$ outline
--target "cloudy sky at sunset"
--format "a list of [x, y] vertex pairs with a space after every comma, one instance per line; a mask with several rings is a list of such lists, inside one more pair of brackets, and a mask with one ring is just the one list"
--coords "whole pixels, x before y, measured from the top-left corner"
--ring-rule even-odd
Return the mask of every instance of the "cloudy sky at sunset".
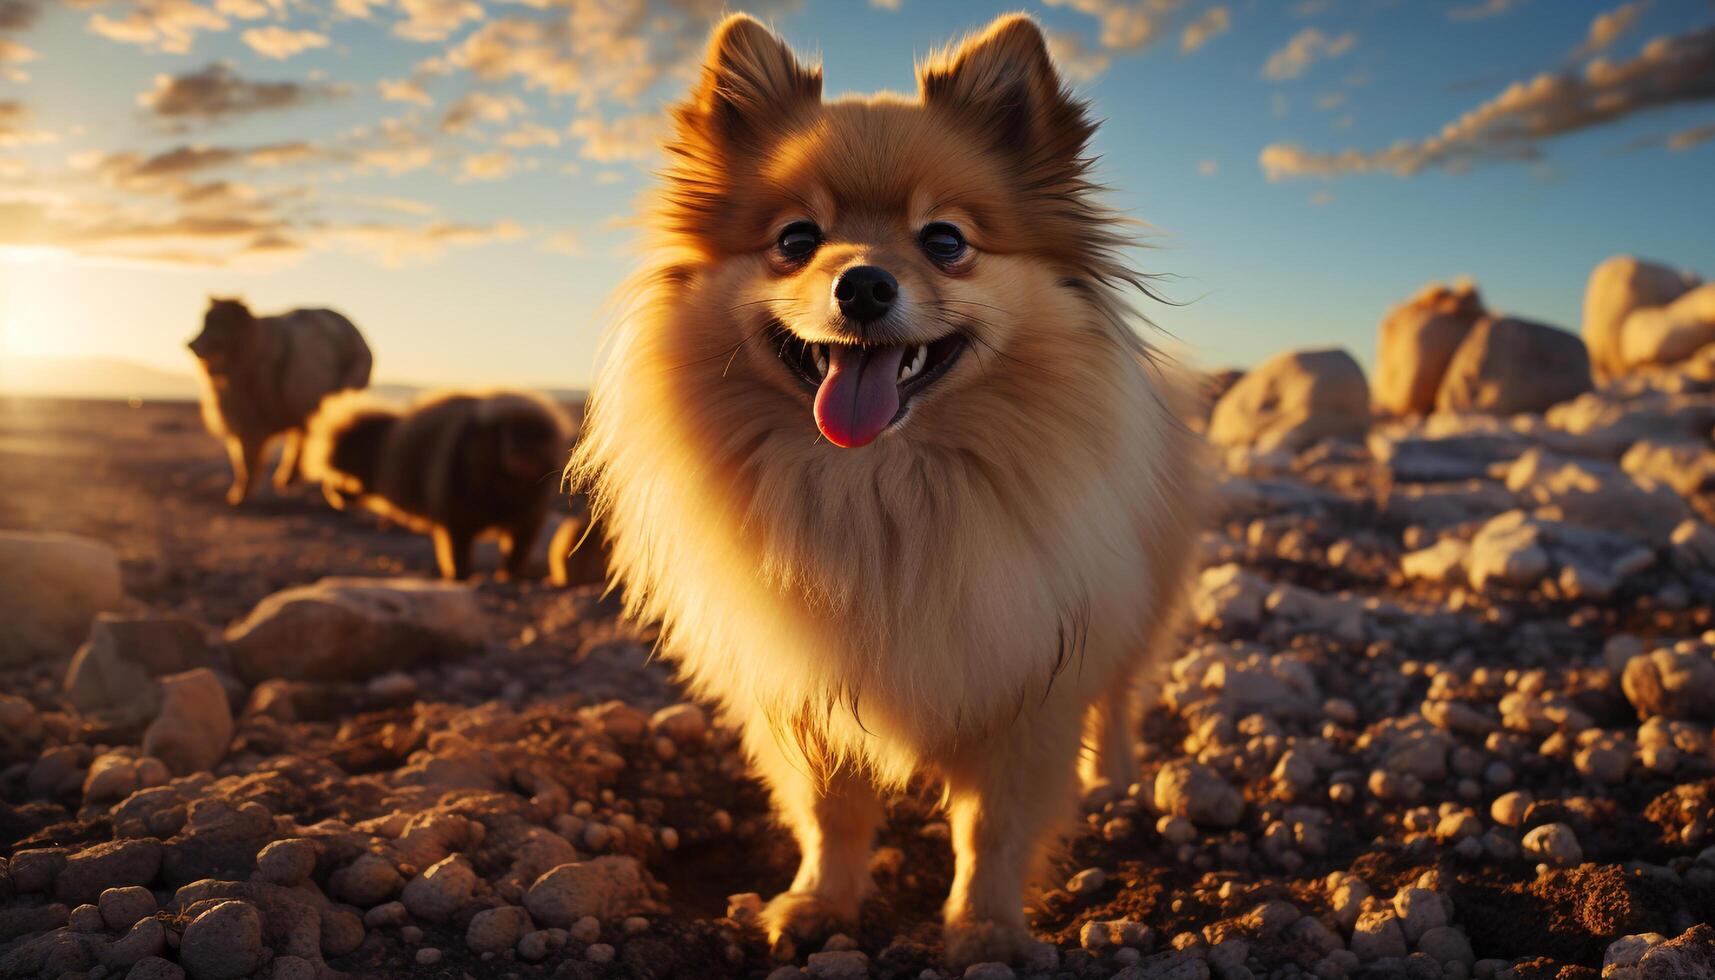
[[[685, 88], [720, 0], [0, 0], [0, 355], [106, 355], [180, 371], [208, 294], [243, 294], [260, 310], [323, 304], [347, 312], [370, 337], [381, 380], [581, 386], [591, 377], [603, 299], [632, 265], [630, 215], [655, 163], [662, 108]], [[1207, 366], [1249, 363], [1287, 346], [1344, 345], [1368, 361], [1381, 312], [1429, 280], [1472, 275], [1493, 306], [1575, 329], [1584, 276], [1605, 255], [1631, 251], [1715, 275], [1715, 4], [1707, 0], [1032, 0], [1068, 75], [1107, 121], [1095, 146], [1118, 205], [1151, 225], [1154, 246], [1137, 259], [1187, 305], [1146, 310]], [[933, 0], [760, 0], [744, 8], [771, 22], [801, 51], [822, 55], [829, 94], [910, 88], [914, 58], [1020, 4]]]

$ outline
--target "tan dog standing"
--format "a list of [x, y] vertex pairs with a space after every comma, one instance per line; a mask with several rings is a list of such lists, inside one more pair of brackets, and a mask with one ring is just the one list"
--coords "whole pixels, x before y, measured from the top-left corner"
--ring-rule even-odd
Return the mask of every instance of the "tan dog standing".
[[917, 95], [822, 100], [821, 77], [757, 21], [735, 15], [715, 30], [700, 81], [676, 112], [667, 173], [650, 219], [652, 265], [636, 279], [604, 360], [570, 475], [591, 491], [631, 613], [663, 624], [663, 645], [694, 692], [717, 703], [735, 725], [803, 854], [794, 883], [765, 910], [772, 936], [812, 937], [851, 924], [872, 885], [866, 864], [886, 793], [925, 773], [944, 783], [957, 859], [945, 910], [946, 957], [953, 966], [1017, 957], [1030, 941], [1020, 896], [1058, 823], [1075, 813], [1081, 745], [1085, 780], [1128, 784], [1136, 775], [1132, 680], [1163, 648], [1188, 571], [1203, 484], [1196, 440], [1175, 415], [1183, 384], [1138, 335], [1124, 288], [1146, 283], [1123, 262], [1124, 225], [1098, 201], [1086, 154], [1093, 123], [1060, 81], [1035, 23], [1009, 16], [920, 68]]
[[323, 309], [304, 309], [269, 317], [255, 317], [241, 300], [212, 298], [201, 333], [187, 345], [197, 358], [203, 383], [202, 415], [209, 432], [225, 441], [234, 477], [226, 499], [235, 506], [250, 497], [268, 445], [278, 437], [285, 439], [281, 461], [274, 475], [275, 488], [283, 490], [296, 478], [305, 425], [327, 394], [368, 386], [373, 355], [356, 327], [340, 313]]

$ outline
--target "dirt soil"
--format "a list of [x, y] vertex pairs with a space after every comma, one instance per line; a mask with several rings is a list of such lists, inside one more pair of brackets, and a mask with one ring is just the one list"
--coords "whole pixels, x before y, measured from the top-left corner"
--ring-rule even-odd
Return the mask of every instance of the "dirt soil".
[[[237, 722], [231, 748], [216, 770], [115, 800], [86, 801], [81, 776], [105, 753], [136, 760], [138, 728], [79, 716], [64, 694], [65, 658], [0, 672], [0, 692], [29, 701], [34, 719], [0, 739], [0, 849], [12, 868], [0, 883], [0, 975], [125, 976], [102, 962], [113, 934], [78, 946], [75, 886], [29, 891], [19, 854], [59, 848], [69, 857], [105, 841], [159, 839], [163, 863], [148, 879], [167, 936], [159, 958], [173, 962], [190, 917], [178, 905], [207, 879], [250, 885], [262, 846], [287, 837], [317, 841], [315, 873], [297, 888], [322, 910], [322, 963], [272, 942], [245, 976], [678, 977], [853, 976], [806, 948], [784, 964], [755, 928], [744, 892], [768, 897], [790, 881], [796, 854], [727, 732], [714, 725], [681, 737], [649, 716], [685, 700], [643, 632], [620, 625], [601, 590], [482, 579], [477, 591], [493, 637], [483, 652], [439, 658], [387, 677], [250, 688], [233, 678], [218, 637], [270, 593], [327, 576], [429, 576], [435, 567], [429, 541], [367, 515], [334, 512], [307, 486], [236, 509], [225, 505], [226, 460], [190, 405], [0, 399], [0, 529], [73, 532], [116, 547], [135, 612], [185, 615], [205, 628]], [[1302, 664], [1311, 692], [1294, 702], [1270, 700], [1281, 682], [1227, 715], [1196, 708], [1175, 677], [1154, 686], [1139, 742], [1145, 781], [1093, 796], [1029, 908], [1034, 931], [1054, 948], [1015, 970], [1021, 976], [1062, 977], [1597, 977], [1613, 941], [1644, 932], [1674, 940], [1715, 915], [1715, 770], [1705, 734], [1666, 769], [1633, 763], [1617, 783], [1579, 771], [1575, 731], [1556, 743], [1494, 723], [1509, 691], [1551, 690], [1598, 728], [1635, 738], [1640, 721], [1602, 657], [1614, 633], [1691, 637], [1708, 627], [1708, 597], [1670, 609], [1651, 598], [1669, 572], [1649, 570], [1607, 604], [1408, 582], [1396, 572], [1407, 524], [1383, 510], [1361, 459], [1328, 459], [1303, 481], [1340, 498], [1309, 519], [1235, 506], [1211, 551], [1272, 582], [1387, 601], [1406, 611], [1379, 632], [1208, 621], [1181, 639], [1185, 649], [1220, 643]], [[868, 976], [943, 976], [936, 915], [952, 873], [946, 827], [929, 786], [892, 802], [875, 863], [879, 890], [853, 933], [828, 947], [863, 952]], [[546, 955], [472, 949], [472, 919], [485, 910], [517, 905], [543, 870], [603, 853], [638, 859], [650, 893], [633, 912], [544, 938]], [[1361, 911], [1385, 914], [1415, 885], [1444, 898], [1444, 921], [1468, 939], [1471, 955], [1437, 959], [1411, 935], [1396, 956], [1359, 957], [1339, 887], [1362, 881]], [[427, 858], [463, 853], [479, 879], [459, 910], [447, 918], [378, 914], [424, 869], [409, 858], [402, 828], [429, 814], [452, 831]], [[1210, 766], [1244, 796], [1243, 816], [1230, 826], [1171, 819], [1151, 788], [1161, 765], [1194, 759]], [[1583, 854], [1562, 866], [1520, 849], [1530, 829], [1554, 823], [1571, 827]], [[364, 852], [385, 854], [398, 874], [367, 895], [341, 871]], [[1431, 728], [1429, 701], [1471, 705], [1486, 722]], [[1528, 792], [1523, 818], [1509, 826], [1490, 811], [1499, 796]], [[1283, 778], [1285, 745], [1308, 757], [1308, 776]], [[1092, 940], [1088, 923], [1124, 922], [1132, 931]], [[1081, 869], [1100, 869], [1095, 887], [1067, 887]], [[1469, 832], [1446, 826], [1463, 813], [1477, 820]], [[351, 943], [328, 938], [361, 920]]]

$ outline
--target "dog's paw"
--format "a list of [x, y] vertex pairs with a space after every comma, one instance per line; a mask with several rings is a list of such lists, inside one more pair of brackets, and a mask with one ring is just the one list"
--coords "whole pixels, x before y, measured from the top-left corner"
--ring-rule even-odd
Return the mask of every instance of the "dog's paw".
[[234, 485], [228, 489], [225, 498], [228, 505], [236, 507], [242, 504], [247, 496], [246, 491], [243, 487]]
[[772, 899], [763, 910], [760, 920], [777, 955], [793, 959], [797, 947], [815, 944], [855, 924], [855, 913], [811, 892], [784, 892]]
[[961, 972], [970, 965], [987, 962], [1016, 963], [1022, 962], [1035, 944], [1029, 930], [1021, 925], [990, 920], [949, 921], [944, 928], [944, 960], [956, 972]]

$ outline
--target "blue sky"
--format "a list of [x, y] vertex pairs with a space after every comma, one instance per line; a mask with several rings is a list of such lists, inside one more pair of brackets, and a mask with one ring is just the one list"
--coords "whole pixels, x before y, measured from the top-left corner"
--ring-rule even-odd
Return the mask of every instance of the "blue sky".
[[[180, 370], [208, 294], [242, 294], [259, 310], [322, 304], [346, 311], [370, 336], [383, 380], [581, 386], [591, 377], [604, 299], [635, 262], [627, 220], [650, 178], [661, 108], [684, 90], [718, 1], [683, 0], [0, 0], [0, 354], [102, 354]], [[1705, 0], [1270, 0], [1058, 0], [1028, 3], [1105, 124], [1095, 145], [1115, 203], [1153, 228], [1138, 266], [1171, 277], [1165, 292], [1187, 305], [1144, 307], [1203, 366], [1245, 365], [1288, 347], [1342, 345], [1368, 363], [1380, 315], [1427, 281], [1471, 275], [1492, 307], [1576, 329], [1585, 275], [1604, 256], [1629, 251], [1715, 275], [1715, 5]], [[895, 5], [769, 0], [753, 7], [802, 52], [822, 55], [828, 93], [910, 90], [914, 59], [1019, 4], [902, 0]]]

